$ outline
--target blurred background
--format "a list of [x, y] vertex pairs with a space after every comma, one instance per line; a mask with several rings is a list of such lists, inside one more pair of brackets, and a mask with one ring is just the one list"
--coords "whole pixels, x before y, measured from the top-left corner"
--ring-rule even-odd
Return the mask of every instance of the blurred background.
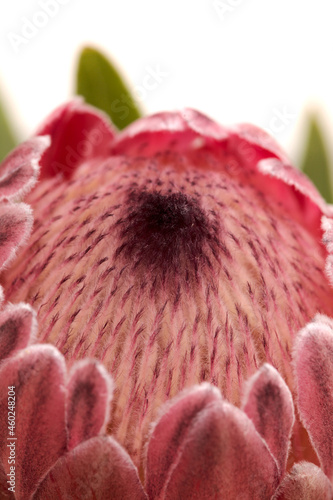
[[76, 69], [79, 53], [84, 46], [89, 45], [102, 50], [118, 67], [131, 87], [133, 95], [147, 113], [180, 108], [187, 106], [196, 108], [222, 123], [251, 122], [269, 131], [287, 151], [294, 162], [300, 163], [310, 113], [317, 113], [332, 158], [330, 139], [332, 129], [333, 111], [331, 55], [333, 46], [331, 7], [329, 0], [185, 0], [128, 0], [107, 2], [103, 0], [17, 0], [13, 2], [1, 2], [0, 9], [1, 44], [0, 96], [14, 132], [21, 139], [26, 138], [51, 110], [74, 94]]

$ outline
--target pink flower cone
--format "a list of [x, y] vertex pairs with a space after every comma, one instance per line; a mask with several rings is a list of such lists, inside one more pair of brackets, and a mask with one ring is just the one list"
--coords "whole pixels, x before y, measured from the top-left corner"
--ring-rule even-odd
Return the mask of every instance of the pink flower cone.
[[263, 131], [247, 125], [226, 129], [191, 109], [180, 113], [163, 113], [139, 120], [118, 135], [104, 115], [76, 100], [55, 111], [40, 128], [36, 137], [17, 148], [0, 166], [0, 260], [3, 291], [0, 319], [0, 402], [3, 416], [8, 412], [8, 387], [16, 387], [15, 491], [9, 489], [8, 420], [1, 420], [0, 483], [4, 498], [30, 499], [75, 498], [145, 499], [332, 498], [333, 403], [332, 288], [333, 211], [301, 173], [291, 167], [284, 153]]

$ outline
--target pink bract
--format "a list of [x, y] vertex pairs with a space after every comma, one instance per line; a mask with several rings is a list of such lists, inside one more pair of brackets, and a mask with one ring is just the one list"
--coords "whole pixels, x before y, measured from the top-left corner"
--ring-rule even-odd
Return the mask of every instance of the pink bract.
[[[0, 414], [7, 415], [8, 387], [16, 386], [16, 496], [8, 490], [8, 423], [1, 419], [0, 482], [4, 499], [79, 498], [141, 499], [332, 498], [333, 382], [332, 228], [333, 208], [325, 203], [309, 180], [291, 166], [286, 156], [270, 136], [248, 124], [226, 129], [194, 110], [161, 113], [139, 120], [118, 134], [103, 114], [77, 100], [58, 108], [39, 129], [36, 136], [16, 149], [0, 166], [0, 260], [3, 291], [0, 319]], [[302, 437], [306, 428], [311, 444]]]

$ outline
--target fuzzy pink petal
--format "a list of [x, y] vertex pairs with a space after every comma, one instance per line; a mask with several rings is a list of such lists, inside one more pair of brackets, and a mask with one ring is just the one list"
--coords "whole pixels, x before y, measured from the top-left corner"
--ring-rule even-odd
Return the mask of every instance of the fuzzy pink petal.
[[1, 285], [0, 287], [0, 308], [4, 307], [3, 306], [4, 300], [4, 291]]
[[243, 410], [252, 421], [256, 429], [265, 440], [271, 452], [276, 459], [280, 469], [282, 475], [286, 466], [290, 438], [294, 421], [294, 413], [292, 397], [289, 389], [280, 375], [275, 368], [268, 364], [264, 364], [260, 369], [248, 382], [246, 397], [244, 399]]
[[202, 384], [182, 393], [170, 403], [164, 407], [164, 412], [154, 428], [149, 443], [147, 461], [147, 490], [150, 499], [159, 496], [164, 485], [168, 480], [169, 475], [177, 456], [180, 444], [184, 439], [188, 431], [188, 425], [208, 404], [221, 400], [221, 393], [215, 388], [207, 384]]
[[27, 205], [22, 203], [4, 203], [0, 205], [0, 269], [14, 258], [17, 248], [26, 240], [30, 233], [33, 221], [31, 208]]
[[308, 324], [299, 334], [296, 340], [294, 350], [294, 358], [297, 383], [298, 407], [302, 421], [310, 436], [313, 445], [318, 455], [323, 470], [329, 478], [333, 480], [333, 358], [333, 321], [328, 318], [323, 322], [323, 316], [318, 315], [313, 322]]
[[333, 217], [333, 208], [327, 204], [310, 180], [299, 170], [291, 166], [290, 161], [286, 154], [272, 137], [263, 130], [250, 124], [240, 124], [230, 128], [226, 149], [236, 154], [240, 159], [241, 165], [250, 172], [255, 167], [256, 176], [254, 181], [258, 188], [262, 188], [266, 194], [270, 194], [283, 204], [302, 224], [316, 232], [320, 229], [321, 218], [323, 214]]
[[[273, 494], [278, 482], [278, 468], [267, 446], [255, 429], [250, 419], [237, 408], [217, 397], [214, 390], [206, 384], [188, 392], [169, 407], [156, 424], [149, 441], [147, 460], [147, 491], [150, 499], [171, 500], [178, 498], [204, 500], [231, 498], [246, 498], [267, 499]], [[161, 470], [164, 464], [165, 470]]]
[[137, 471], [128, 455], [116, 441], [109, 437], [97, 437], [84, 442], [60, 459], [58, 461], [41, 484], [34, 496], [34, 500], [56, 499], [61, 500], [143, 500], [147, 498], [138, 477]]
[[287, 210], [303, 225], [314, 234], [321, 237], [321, 219], [323, 215], [333, 218], [333, 207], [327, 204], [310, 180], [299, 170], [291, 166], [289, 159], [281, 148], [269, 134], [255, 126], [247, 124], [240, 124], [230, 129], [233, 133], [230, 138], [228, 148], [241, 153], [241, 163], [251, 170], [254, 166], [257, 173], [254, 181], [258, 189], [263, 189], [266, 195], [270, 195], [282, 203]]
[[81, 163], [92, 158], [103, 157], [107, 155], [114, 137], [114, 131], [106, 114], [90, 106], [83, 103], [81, 99], [76, 99], [56, 109], [47, 119], [37, 131], [37, 135], [42, 135], [49, 134], [51, 137], [51, 145], [46, 151], [42, 158], [41, 165], [41, 178], [47, 178], [62, 173], [66, 178], [70, 178], [73, 172], [77, 167]]
[[264, 130], [252, 124], [246, 123], [240, 123], [229, 128], [238, 139], [244, 140], [250, 145], [256, 148], [260, 148], [261, 150], [269, 152], [270, 154], [265, 156], [280, 158], [284, 163], [288, 163], [289, 160], [285, 152], [271, 135], [270, 135]]
[[3, 161], [0, 165], [0, 202], [5, 198], [10, 199], [19, 199], [29, 191], [36, 183], [39, 172], [39, 165], [40, 159], [44, 151], [50, 144], [50, 137], [34, 137], [15, 148]]
[[[274, 139], [263, 130], [251, 124], [242, 124], [231, 127], [224, 127], [217, 123], [207, 116], [193, 109], [186, 108], [180, 111], [172, 112], [162, 112], [142, 118], [134, 122], [118, 135], [111, 150], [129, 155], [136, 155], [144, 151], [144, 154], [152, 154], [167, 148], [175, 151], [188, 152], [192, 149], [199, 149], [207, 145], [213, 146], [215, 150], [232, 150], [244, 160], [244, 167], [266, 158], [279, 158], [285, 163], [289, 162], [287, 156]], [[150, 144], [145, 144], [144, 139], [150, 139]]]
[[16, 421], [15, 436], [10, 436], [6, 417], [0, 419], [0, 434], [3, 438], [0, 448], [1, 460], [6, 473], [9, 473], [8, 454], [8, 443], [15, 442], [16, 464], [16, 500], [28, 500], [34, 492], [38, 482], [42, 479], [49, 469], [66, 450], [65, 401], [64, 379], [65, 371], [65, 361], [57, 349], [51, 346], [43, 345], [36, 345], [23, 350], [3, 363], [0, 370], [0, 407], [1, 415], [6, 416], [8, 411], [8, 386], [15, 386], [15, 413]]
[[0, 361], [14, 354], [19, 350], [24, 348], [28, 345], [35, 335], [37, 328], [36, 313], [28, 304], [20, 303], [22, 304], [8, 305], [0, 314]]
[[308, 228], [320, 228], [322, 214], [332, 217], [333, 213], [332, 208], [326, 203], [310, 180], [301, 172], [289, 165], [286, 165], [278, 159], [268, 159], [258, 163], [258, 169], [267, 176], [282, 182], [275, 182], [276, 195], [283, 203], [286, 208], [290, 210], [299, 221]]
[[82, 361], [74, 365], [68, 385], [68, 392], [67, 413], [68, 421], [69, 449], [73, 448], [81, 442], [97, 435], [104, 430], [109, 418], [109, 411], [112, 394], [112, 380], [102, 365], [92, 361]]
[[208, 117], [192, 109], [185, 109], [179, 112], [163, 112], [142, 118], [134, 122], [117, 136], [112, 147], [112, 154], [124, 154], [131, 156], [143, 155], [148, 156], [167, 150], [178, 151], [176, 152], [187, 153], [207, 144], [216, 146], [218, 140], [225, 141], [228, 137], [228, 130], [216, 123]]
[[323, 216], [321, 222], [323, 233], [324, 231], [323, 238], [323, 242], [325, 245], [329, 254], [326, 260], [325, 271], [326, 269], [326, 274], [329, 280], [331, 285], [333, 285], [333, 218]]
[[272, 500], [333, 500], [333, 491], [331, 483], [320, 468], [313, 464], [308, 462], [303, 462], [294, 465], [289, 474], [282, 482], [279, 487]]

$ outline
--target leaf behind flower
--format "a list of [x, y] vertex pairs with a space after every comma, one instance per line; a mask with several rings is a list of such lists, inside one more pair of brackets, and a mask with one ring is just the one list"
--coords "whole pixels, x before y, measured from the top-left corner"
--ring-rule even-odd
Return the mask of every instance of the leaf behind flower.
[[11, 128], [5, 112], [0, 101], [0, 160], [1, 162], [4, 158], [17, 144], [14, 134]]
[[77, 84], [76, 93], [83, 96], [88, 103], [106, 112], [110, 117], [113, 123], [121, 130], [140, 117], [141, 113], [138, 106], [117, 70], [111, 62], [102, 54], [97, 50], [90, 47], [85, 47], [81, 53], [79, 59], [77, 74]]
[[331, 175], [331, 168], [330, 161], [323, 133], [316, 114], [309, 117], [308, 132], [308, 137], [301, 164], [301, 168], [306, 175], [310, 178], [326, 201], [332, 203], [333, 201]]

